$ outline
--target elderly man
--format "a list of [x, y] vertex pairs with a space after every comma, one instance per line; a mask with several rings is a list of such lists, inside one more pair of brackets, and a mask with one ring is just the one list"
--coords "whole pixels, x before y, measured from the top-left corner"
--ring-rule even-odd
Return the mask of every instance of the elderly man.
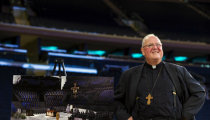
[[159, 38], [153, 34], [149, 34], [143, 38], [142, 44], [141, 51], [145, 58], [146, 62], [139, 66], [134, 67], [128, 70], [123, 73], [115, 91], [115, 97], [114, 97], [116, 109], [115, 113], [117, 120], [195, 120], [195, 115], [201, 108], [205, 100], [205, 92], [201, 85], [192, 77], [185, 67], [177, 65], [171, 63], [163, 62], [162, 59], [163, 55], [162, 44]]

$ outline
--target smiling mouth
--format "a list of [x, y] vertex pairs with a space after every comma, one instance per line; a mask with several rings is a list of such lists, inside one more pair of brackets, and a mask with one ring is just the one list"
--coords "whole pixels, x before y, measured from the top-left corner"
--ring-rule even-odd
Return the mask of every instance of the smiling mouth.
[[154, 51], [151, 53], [159, 53], [159, 51]]

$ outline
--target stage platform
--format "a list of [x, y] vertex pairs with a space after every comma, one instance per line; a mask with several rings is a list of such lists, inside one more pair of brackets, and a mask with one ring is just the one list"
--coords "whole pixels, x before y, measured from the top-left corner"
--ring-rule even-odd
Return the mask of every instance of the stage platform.
[[[46, 113], [41, 113], [43, 114], [34, 114], [34, 116], [26, 116], [26, 119], [22, 119], [25, 120], [56, 120], [56, 117], [54, 117], [46, 116]], [[72, 115], [69, 113], [60, 112], [60, 116], [59, 120], [68, 120], [68, 116], [69, 117]], [[21, 119], [17, 119], [11, 118], [11, 120], [23, 120]]]

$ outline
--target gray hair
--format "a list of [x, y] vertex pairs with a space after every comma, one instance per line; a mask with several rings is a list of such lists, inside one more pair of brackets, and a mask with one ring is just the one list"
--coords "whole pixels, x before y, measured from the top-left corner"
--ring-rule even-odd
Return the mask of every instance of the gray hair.
[[[142, 40], [142, 47], [143, 47], [146, 40], [148, 40], [148, 38], [153, 37], [155, 37], [159, 39], [156, 35], [152, 34], [149, 34], [145, 36]], [[161, 41], [160, 40], [160, 42], [161, 42]]]

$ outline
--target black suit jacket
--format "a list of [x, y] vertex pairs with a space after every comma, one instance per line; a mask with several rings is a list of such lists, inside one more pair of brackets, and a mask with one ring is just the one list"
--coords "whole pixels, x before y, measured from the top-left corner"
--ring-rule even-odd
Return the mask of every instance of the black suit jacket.
[[[194, 79], [186, 69], [186, 68], [181, 66], [165, 62], [163, 62], [166, 69], [171, 79], [174, 84], [175, 88], [183, 107], [182, 112], [182, 117], [187, 119], [188, 120], [193, 119], [195, 115], [201, 108], [205, 100], [205, 91], [198, 81]], [[126, 71], [122, 74], [119, 82], [117, 86], [114, 94], [115, 94], [114, 98], [115, 110], [115, 115], [118, 120], [126, 120], [131, 116], [132, 110], [135, 104], [136, 95], [136, 91], [138, 83], [140, 80], [144, 64], [137, 66], [130, 69]]]

